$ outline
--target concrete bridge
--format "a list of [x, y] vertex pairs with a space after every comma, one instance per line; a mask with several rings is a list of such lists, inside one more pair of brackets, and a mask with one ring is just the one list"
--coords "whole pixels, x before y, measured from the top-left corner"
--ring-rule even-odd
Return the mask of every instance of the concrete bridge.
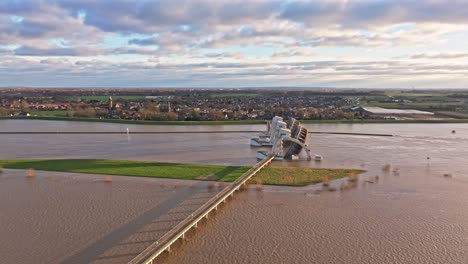
[[172, 229], [162, 237], [129, 262], [128, 264], [152, 264], [155, 259], [161, 254], [166, 251], [171, 251], [171, 245], [176, 242], [180, 238], [185, 238], [185, 234], [192, 228], [197, 226], [199, 222], [204, 218], [208, 218], [209, 213], [216, 209], [220, 204], [225, 202], [228, 197], [233, 195], [235, 191], [237, 191], [251, 178], [262, 169], [270, 164], [274, 157], [274, 155], [269, 155], [254, 166], [239, 178], [213, 197], [198, 209]]

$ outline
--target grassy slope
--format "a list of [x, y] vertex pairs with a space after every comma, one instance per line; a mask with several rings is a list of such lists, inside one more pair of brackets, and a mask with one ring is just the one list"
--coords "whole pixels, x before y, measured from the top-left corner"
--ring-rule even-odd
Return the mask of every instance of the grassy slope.
[[[249, 169], [249, 167], [241, 166], [205, 165], [150, 162], [119, 160], [72, 159], [50, 160], [41, 160], [0, 160], [0, 166], [13, 169], [27, 169], [32, 168], [37, 170], [71, 172], [98, 174], [121, 175], [166, 178], [196, 180], [213, 180], [227, 182], [234, 181]], [[303, 186], [308, 184], [320, 182], [325, 179], [329, 180], [356, 175], [363, 172], [362, 170], [340, 169], [295, 168], [275, 168], [267, 167], [251, 180], [251, 183], [278, 185]]]

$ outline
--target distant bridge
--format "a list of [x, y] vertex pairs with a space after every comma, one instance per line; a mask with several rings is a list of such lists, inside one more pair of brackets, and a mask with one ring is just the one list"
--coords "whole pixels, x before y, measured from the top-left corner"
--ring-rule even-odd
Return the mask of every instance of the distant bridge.
[[209, 213], [216, 209], [220, 204], [225, 202], [228, 197], [233, 195], [235, 191], [237, 191], [250, 179], [258, 172], [265, 167], [269, 165], [274, 158], [274, 155], [269, 155], [254, 166], [239, 178], [213, 197], [193, 213], [168, 232], [162, 237], [129, 262], [128, 264], [152, 264], [155, 259], [161, 254], [166, 251], [169, 252], [171, 249], [171, 245], [176, 242], [180, 238], [185, 238], [185, 234], [193, 227], [197, 227], [198, 223], [204, 218], [208, 218]]

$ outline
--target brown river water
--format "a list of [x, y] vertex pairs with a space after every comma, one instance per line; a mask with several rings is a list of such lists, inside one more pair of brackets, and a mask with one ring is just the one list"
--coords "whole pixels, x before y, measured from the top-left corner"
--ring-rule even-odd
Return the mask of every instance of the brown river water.
[[[312, 131], [392, 134], [397, 136], [387, 137], [311, 134], [310, 141], [312, 151], [325, 157], [321, 163], [301, 161], [289, 162], [274, 162], [273, 166], [360, 168], [367, 170], [355, 185], [339, 190], [343, 181], [333, 182], [338, 191], [324, 191], [317, 185], [302, 187], [265, 187], [261, 190], [250, 188], [240, 193], [171, 252], [158, 259], [164, 263], [468, 263], [468, 124], [366, 124], [362, 125], [334, 124], [309, 124], [308, 128]], [[223, 187], [218, 185], [212, 188], [209, 182], [181, 181], [114, 176], [111, 184], [102, 182], [104, 176], [64, 173], [38, 172], [36, 177], [28, 179], [22, 170], [5, 170], [0, 176], [0, 263], [125, 263], [193, 211]], [[255, 149], [248, 147], [253, 133], [211, 134], [60, 135], [0, 135], [0, 159], [17, 158], [92, 158], [125, 159], [241, 165], [255, 164]], [[0, 121], [0, 131], [125, 131], [127, 127], [132, 131], [240, 131], [263, 130], [262, 125], [216, 126], [150, 126], [94, 123], [25, 120], [5, 121]], [[392, 165], [389, 171], [381, 170], [386, 163]]]

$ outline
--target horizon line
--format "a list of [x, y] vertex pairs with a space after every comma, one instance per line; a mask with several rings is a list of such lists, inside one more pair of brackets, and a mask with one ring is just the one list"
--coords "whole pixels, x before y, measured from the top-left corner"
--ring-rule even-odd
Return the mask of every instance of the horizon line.
[[264, 89], [309, 89], [322, 90], [326, 89], [347, 90], [468, 90], [468, 87], [463, 88], [447, 87], [442, 88], [442, 87], [435, 88], [419, 87], [406, 88], [400, 87], [331, 87], [309, 86], [255, 86], [233, 87], [218, 87], [186, 86], [188, 87], [182, 86], [167, 87], [161, 86], [149, 87], [124, 87], [102, 86], [81, 86], [83, 87], [75, 86], [30, 86], [0, 86], [0, 89], [123, 89], [182, 89], [207, 89], [211, 90], [216, 89], [225, 90]]

